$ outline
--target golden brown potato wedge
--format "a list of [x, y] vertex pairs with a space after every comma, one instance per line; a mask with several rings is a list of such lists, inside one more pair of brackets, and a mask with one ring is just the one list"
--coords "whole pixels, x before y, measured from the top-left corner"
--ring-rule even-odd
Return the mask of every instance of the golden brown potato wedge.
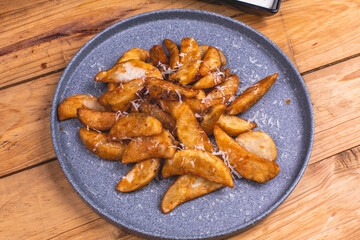
[[216, 48], [212, 47], [209, 47], [207, 52], [202, 62], [199, 70], [199, 74], [202, 76], [205, 76], [215, 71], [220, 69], [221, 63], [220, 57], [218, 52]]
[[179, 175], [190, 174], [194, 175], [199, 176], [207, 180], [225, 185], [232, 188], [233, 186], [233, 181], [232, 176], [230, 170], [226, 164], [220, 159], [210, 153], [202, 150], [196, 149], [187, 149], [185, 150], [177, 151], [172, 159], [166, 159], [163, 166], [162, 171], [162, 176], [165, 178], [175, 175]]
[[130, 114], [119, 117], [117, 121], [111, 129], [108, 135], [109, 140], [114, 141], [120, 141], [124, 139], [128, 139], [133, 137], [146, 136], [151, 136], [160, 134], [162, 130], [162, 126], [160, 121], [155, 118], [143, 113], [130, 113]]
[[270, 89], [277, 79], [278, 73], [269, 76], [261, 80], [247, 89], [230, 104], [226, 111], [228, 114], [233, 115], [246, 112], [247, 110], [262, 98], [269, 89]]
[[76, 118], [77, 116], [77, 109], [80, 108], [86, 108], [101, 111], [105, 111], [105, 109], [102, 105], [98, 103], [97, 98], [91, 95], [75, 95], [64, 99], [59, 105], [58, 108], [58, 116], [60, 121], [62, 121], [71, 118]]
[[198, 90], [198, 94], [194, 97], [197, 99], [200, 99], [201, 100], [205, 98], [206, 96], [206, 94], [204, 90]]
[[223, 100], [222, 104], [223, 103], [227, 103], [230, 99], [233, 95], [234, 96], [238, 88], [239, 83], [239, 79], [237, 75], [233, 74], [235, 75], [232, 75], [223, 83], [217, 86], [210, 91], [207, 95], [205, 99], [215, 99], [222, 98]]
[[218, 120], [225, 110], [227, 106], [224, 104], [218, 104], [213, 107], [205, 114], [201, 123], [201, 126], [202, 128], [208, 136], [212, 135], [213, 129]]
[[184, 65], [195, 60], [200, 61], [201, 59], [199, 48], [197, 43], [194, 38], [183, 38], [181, 42], [180, 55], [179, 53], [180, 59], [180, 63]]
[[118, 88], [122, 86], [122, 83], [108, 83], [108, 86], [107, 91], [113, 91]]
[[163, 64], [167, 65], [169, 64], [169, 60], [166, 55], [164, 50], [161, 45], [154, 45], [150, 50], [150, 61], [154, 66], [158, 66]]
[[138, 104], [137, 110], [140, 112], [145, 113], [159, 120], [164, 128], [170, 131], [171, 134], [176, 133], [176, 122], [173, 117], [172, 117], [167, 113], [157, 106], [153, 104], [150, 104], [148, 101], [144, 100], [140, 100]]
[[127, 144], [123, 142], [109, 142], [107, 138], [107, 134], [98, 132], [97, 131], [89, 130], [84, 127], [79, 129], [80, 138], [88, 150], [100, 157], [107, 160], [117, 161], [121, 161]]
[[233, 168], [236, 171], [243, 177], [249, 180], [255, 181], [261, 183], [268, 181], [274, 178], [279, 173], [280, 169], [276, 163], [266, 159], [260, 157], [247, 151], [242, 147], [233, 139], [224, 132], [221, 128], [216, 125], [214, 128], [213, 135], [214, 133], [216, 143], [220, 151], [224, 152], [229, 163]]
[[[156, 99], [156, 103], [160, 106], [160, 108], [172, 116], [174, 116], [174, 113], [175, 109], [180, 107], [181, 105], [182, 104], [178, 101], [170, 101], [166, 100]], [[176, 120], [175, 123], [176, 125]]]
[[174, 70], [177, 69], [178, 66], [180, 62], [179, 51], [179, 50], [175, 43], [168, 39], [165, 39], [163, 42], [166, 48], [170, 55], [170, 68]]
[[198, 71], [201, 64], [200, 60], [194, 59], [191, 61], [187, 62], [180, 66], [176, 72], [169, 77], [169, 80], [173, 82], [177, 82], [177, 81], [184, 86], [194, 81], [196, 81], [196, 78], [195, 77]]
[[89, 127], [89, 128], [102, 131], [111, 129], [111, 127], [115, 124], [116, 120], [116, 113], [112, 112], [101, 111], [97, 111], [90, 109], [82, 108], [78, 108], [77, 113], [78, 118], [81, 123], [85, 126]]
[[146, 50], [139, 48], [132, 48], [123, 54], [121, 58], [118, 60], [116, 64], [118, 64], [126, 61], [133, 60], [147, 61], [149, 58], [149, 52]]
[[117, 185], [116, 188], [119, 192], [130, 192], [138, 190], [144, 187], [150, 183], [156, 176], [160, 168], [160, 162], [161, 162], [159, 158], [153, 158], [151, 159], [145, 160], [136, 164], [135, 165], [121, 180]]
[[183, 175], [178, 177], [176, 181], [169, 187], [164, 196], [161, 203], [161, 209], [163, 213], [167, 213], [173, 210], [174, 208], [183, 203], [191, 200], [224, 187], [224, 185], [217, 183], [212, 182], [197, 176], [193, 175]]
[[267, 133], [260, 131], [249, 131], [239, 135], [236, 139], [236, 142], [245, 149], [251, 153], [252, 153], [262, 158], [263, 158], [267, 159], [271, 161], [275, 161], [277, 156], [277, 151], [276, 146], [273, 140]]
[[211, 88], [225, 81], [225, 75], [223, 72], [219, 71], [220, 72], [214, 72], [207, 75], [202, 78], [195, 83], [192, 87], [194, 89], [204, 89]]
[[[207, 112], [209, 108], [218, 104], [222, 104], [224, 102], [224, 98], [211, 99], [206, 97], [202, 99], [185, 99], [185, 101], [190, 107], [195, 114], [203, 115]], [[229, 97], [225, 97], [225, 99], [231, 98]]]
[[193, 98], [197, 95], [198, 91], [198, 90], [189, 89], [170, 82], [163, 80], [152, 78], [148, 79], [147, 78], [146, 87], [147, 91], [151, 97], [159, 99], [174, 100], [180, 100], [183, 98]]
[[121, 163], [127, 163], [138, 162], [146, 159], [153, 158], [172, 158], [174, 155], [176, 150], [177, 144], [176, 140], [174, 138], [167, 130], [163, 129], [163, 131], [158, 135], [146, 137], [136, 137], [131, 140], [126, 149]]
[[256, 123], [247, 121], [236, 116], [229, 115], [225, 114], [222, 114], [218, 120], [216, 124], [224, 131], [229, 135], [232, 136], [237, 136], [242, 133], [246, 132], [256, 127], [257, 125]]
[[[205, 45], [200, 45], [199, 48], [201, 59], [205, 59], [204, 58], [209, 48], [209, 46]], [[226, 65], [227, 61], [225, 55], [224, 56], [223, 52], [216, 48], [219, 54], [221, 61], [221, 66], [222, 66]]]
[[172, 114], [176, 120], [177, 130], [177, 135], [180, 142], [184, 144], [185, 147], [190, 148], [196, 148], [205, 150], [209, 152], [213, 152], [214, 148], [210, 140], [202, 128], [188, 104], [182, 103], [180, 107], [173, 110]]
[[122, 62], [116, 65], [112, 68], [106, 71], [102, 71], [98, 73], [95, 77], [95, 81], [100, 82], [126, 83], [131, 81], [135, 79], [147, 78], [151, 77], [161, 79], [163, 79], [161, 72], [155, 67], [150, 64], [144, 62], [139, 60], [127, 60], [129, 61]]
[[139, 96], [142, 90], [144, 89], [145, 81], [144, 79], [137, 79], [124, 84], [123, 84], [118, 88], [112, 91], [104, 93], [98, 100], [100, 104], [113, 111], [120, 111], [124, 112], [125, 111], [129, 108], [131, 103], [129, 102], [136, 100]]

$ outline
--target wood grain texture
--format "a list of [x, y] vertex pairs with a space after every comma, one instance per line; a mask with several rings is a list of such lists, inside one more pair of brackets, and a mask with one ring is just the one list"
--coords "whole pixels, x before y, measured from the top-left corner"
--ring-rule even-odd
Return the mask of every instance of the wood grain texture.
[[[259, 224], [232, 239], [324, 239], [353, 239], [360, 234], [360, 194], [360, 146], [350, 150], [324, 160], [309, 165], [301, 181], [289, 198], [276, 210]], [[57, 161], [53, 162], [1, 179], [0, 184], [0, 235], [2, 239], [100, 239], [140, 239], [126, 234], [98, 217], [86, 204], [81, 201], [66, 179]]]

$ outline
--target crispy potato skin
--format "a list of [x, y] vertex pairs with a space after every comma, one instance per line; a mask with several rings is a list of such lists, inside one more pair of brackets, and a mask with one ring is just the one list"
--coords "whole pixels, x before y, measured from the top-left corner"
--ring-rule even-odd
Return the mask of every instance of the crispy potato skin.
[[239, 83], [240, 81], [237, 75], [233, 74], [235, 75], [232, 75], [223, 83], [217, 86], [208, 93], [206, 98], [211, 99], [215, 99], [222, 98], [223, 100], [222, 104], [223, 103], [227, 103], [232, 96], [234, 96], [238, 88]]
[[146, 50], [139, 48], [132, 48], [123, 54], [121, 58], [118, 60], [116, 64], [119, 64], [126, 61], [133, 60], [147, 61], [149, 58], [149, 52]]
[[240, 134], [248, 131], [251, 130], [257, 126], [257, 124], [253, 122], [250, 122], [246, 120], [239, 118], [240, 117], [224, 114], [222, 114], [219, 118], [216, 124], [227, 134], [231, 136], [237, 136]]
[[167, 81], [153, 78], [149, 78], [151, 79], [147, 79], [146, 86], [146, 88], [150, 96], [157, 99], [176, 100], [178, 100], [182, 98], [193, 98], [197, 95], [198, 91], [198, 90], [189, 89]]
[[91, 130], [86, 130], [88, 129], [83, 127], [79, 129], [79, 134], [82, 141], [88, 150], [100, 157], [107, 160], [116, 161], [121, 161], [127, 144], [123, 142], [109, 142], [107, 138], [107, 134], [105, 133], [101, 133]]
[[172, 158], [175, 154], [177, 143], [174, 138], [167, 130], [163, 129], [163, 131], [158, 135], [146, 137], [136, 137], [132, 139], [126, 148], [122, 161], [123, 164], [127, 163], [138, 162], [146, 159], [153, 158]]
[[210, 73], [199, 80], [191, 87], [194, 89], [204, 89], [211, 88], [225, 81], [225, 74], [222, 72], [212, 72], [214, 73]]
[[263, 158], [267, 159], [271, 161], [275, 161], [277, 156], [277, 151], [276, 146], [273, 140], [267, 133], [260, 131], [249, 131], [239, 135], [236, 139], [236, 142], [245, 149], [250, 152], [262, 158]]
[[77, 109], [80, 108], [88, 108], [103, 111], [106, 109], [100, 105], [97, 101], [97, 98], [93, 96], [89, 95], [75, 95], [64, 99], [59, 105], [58, 108], [58, 116], [60, 121], [62, 121], [71, 118], [76, 118], [77, 116]]
[[169, 60], [166, 55], [164, 50], [161, 45], [154, 45], [150, 50], [150, 61], [154, 66], [158, 66], [159, 65], [164, 64], [168, 65], [169, 64]]
[[175, 43], [168, 39], [165, 39], [163, 42], [166, 48], [170, 55], [170, 68], [173, 69], [177, 69], [178, 64], [180, 63], [179, 50]]
[[209, 109], [209, 108], [218, 104], [220, 104], [224, 103], [224, 99], [227, 99], [231, 97], [218, 98], [214, 99], [206, 98], [206, 97], [203, 99], [186, 99], [184, 100], [190, 107], [193, 112], [200, 115], [204, 115]]
[[216, 70], [220, 69], [221, 63], [220, 57], [218, 52], [216, 48], [212, 47], [209, 47], [201, 65], [199, 70], [199, 74], [202, 76], [205, 76]]
[[213, 129], [218, 120], [225, 110], [227, 106], [224, 104], [219, 104], [210, 109], [208, 113], [205, 114], [201, 123], [201, 126], [202, 128], [208, 136], [212, 135]]
[[138, 96], [144, 88], [145, 83], [145, 79], [137, 79], [130, 82], [121, 85], [121, 87], [115, 89], [115, 90], [108, 92], [104, 93], [98, 100], [100, 104], [107, 108], [112, 110], [113, 111], [119, 111], [123, 112], [127, 110], [130, 106], [130, 102], [135, 100], [138, 99]]
[[202, 128], [188, 104], [182, 103], [180, 107], [173, 109], [173, 115], [176, 120], [177, 130], [177, 134], [179, 141], [185, 145], [185, 147], [192, 148], [198, 148], [203, 149], [209, 152], [213, 152], [214, 148], [210, 140]]
[[170, 176], [177, 175], [191, 174], [194, 175], [199, 176], [207, 180], [225, 185], [232, 188], [234, 186], [230, 170], [222, 160], [207, 152], [202, 150], [196, 149], [187, 149], [185, 150], [177, 151], [172, 159], [166, 159], [163, 166], [162, 171], [162, 175], [165, 179]]
[[219, 149], [225, 153], [231, 166], [243, 177], [249, 180], [255, 181], [261, 183], [267, 182], [277, 176], [280, 170], [279, 166], [276, 163], [260, 157], [247, 151], [242, 147], [233, 139], [224, 132], [221, 128], [216, 125], [213, 132], [215, 137], [216, 143]]
[[144, 62], [139, 60], [127, 60], [129, 61], [122, 62], [116, 65], [112, 68], [106, 71], [102, 71], [98, 73], [95, 77], [95, 81], [100, 82], [126, 83], [131, 81], [135, 79], [152, 77], [154, 78], [163, 79], [161, 72], [155, 67], [150, 64]]
[[117, 184], [116, 189], [120, 192], [130, 192], [138, 190], [144, 187], [150, 183], [156, 176], [160, 168], [160, 162], [161, 162], [159, 158], [153, 158], [138, 163], [129, 171], [125, 177], [121, 179], [121, 181]]
[[200, 52], [199, 47], [197, 43], [194, 38], [183, 38], [181, 42], [180, 55], [180, 63], [185, 65], [186, 64], [194, 60], [201, 60]]
[[[200, 45], [199, 48], [201, 59], [205, 59], [204, 58], [209, 48], [209, 46], [205, 45]], [[222, 51], [216, 48], [217, 52], [218, 51], [220, 58], [221, 62], [221, 66], [225, 66], [227, 62], [226, 58]]]
[[152, 136], [160, 134], [162, 130], [162, 125], [160, 121], [155, 118], [143, 113], [129, 113], [131, 114], [121, 116], [114, 125], [111, 129], [108, 135], [108, 139], [111, 141], [120, 141], [124, 139], [128, 139], [133, 137], [148, 136]]
[[201, 63], [200, 61], [196, 59], [192, 59], [191, 61], [187, 62], [180, 66], [176, 72], [169, 77], [169, 80], [173, 82], [177, 82], [177, 81], [182, 85], [184, 86], [194, 81], [196, 81], [196, 78], [195, 77], [200, 67]]
[[87, 126], [92, 129], [103, 131], [104, 130], [109, 130], [115, 124], [116, 120], [116, 113], [112, 112], [98, 111], [93, 110], [84, 108], [78, 108], [77, 111], [77, 115], [80, 122], [85, 126]]
[[183, 203], [198, 197], [214, 191], [224, 187], [224, 185], [206, 180], [200, 177], [193, 175], [183, 175], [178, 177], [176, 181], [170, 186], [163, 197], [161, 204], [161, 209], [164, 213], [168, 213], [174, 209], [174, 208]]
[[261, 80], [247, 89], [230, 104], [226, 111], [228, 114], [233, 115], [246, 112], [248, 109], [261, 99], [272, 86], [275, 82], [278, 76], [278, 72], [274, 74], [269, 76]]

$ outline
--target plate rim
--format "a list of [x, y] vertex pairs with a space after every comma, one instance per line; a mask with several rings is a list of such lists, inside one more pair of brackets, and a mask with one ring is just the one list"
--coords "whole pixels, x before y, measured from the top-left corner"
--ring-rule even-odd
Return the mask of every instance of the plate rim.
[[[84, 202], [95, 212], [110, 223], [123, 230], [132, 234], [142, 237], [154, 239], [218, 239], [233, 236], [247, 230], [265, 218], [284, 202], [285, 199], [290, 195], [297, 185], [303, 175], [308, 164], [312, 152], [314, 137], [314, 117], [312, 105], [309, 93], [307, 89], [304, 81], [296, 67], [286, 54], [274, 43], [267, 37], [255, 29], [244, 23], [226, 16], [212, 12], [200, 10], [186, 9], [166, 9], [147, 12], [135, 15], [117, 22], [98, 33], [83, 45], [72, 58], [67, 65], [58, 82], [53, 97], [50, 116], [50, 126], [52, 143], [55, 151], [56, 157], [67, 179], [73, 188]], [[260, 37], [273, 47], [285, 60], [290, 66], [300, 81], [299, 82], [305, 94], [306, 103], [304, 103], [309, 114], [309, 122], [310, 126], [309, 133], [309, 139], [307, 151], [304, 161], [296, 177], [290, 186], [280, 198], [276, 201], [274, 205], [252, 220], [243, 224], [232, 230], [227, 229], [202, 236], [198, 235], [184, 238], [155, 235], [144, 233], [137, 229], [130, 228], [119, 223], [109, 215], [109, 217], [103, 209], [96, 208], [96, 203], [91, 199], [80, 191], [81, 189], [76, 181], [68, 169], [62, 158], [59, 145], [55, 131], [55, 123], [57, 121], [57, 104], [56, 100], [60, 94], [61, 84], [67, 82], [66, 78], [69, 73], [71, 77], [71, 68], [74, 63], [83, 53], [87, 55], [86, 51], [89, 46], [98, 40], [106, 33], [111, 33], [113, 29], [120, 25], [130, 22], [139, 18], [148, 17], [153, 15], [168, 14], [166, 13], [200, 14], [206, 17], [213, 17], [222, 19], [224, 21], [229, 21], [234, 24], [239, 25], [249, 31]]]

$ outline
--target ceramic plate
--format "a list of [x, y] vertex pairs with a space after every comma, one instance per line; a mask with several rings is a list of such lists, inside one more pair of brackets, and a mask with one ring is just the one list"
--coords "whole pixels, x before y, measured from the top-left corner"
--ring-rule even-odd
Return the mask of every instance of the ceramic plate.
[[[69, 181], [82, 198], [87, 203], [100, 215], [117, 226], [130, 232], [147, 238], [168, 239], [189, 239], [222, 238], [236, 234], [262, 219], [280, 205], [296, 186], [306, 168], [312, 147], [314, 126], [311, 102], [303, 81], [297, 70], [288, 58], [276, 45], [263, 35], [243, 23], [221, 15], [202, 11], [176, 9], [151, 12], [129, 18], [115, 24], [98, 34], [81, 48], [68, 65], [60, 79], [53, 100], [51, 116], [51, 129], [54, 148], [61, 166]], [[97, 72], [110, 68], [125, 51], [135, 47], [149, 49], [156, 44], [162, 44], [163, 39], [172, 39], [178, 46], [183, 37], [194, 37], [201, 44], [215, 46], [223, 51], [228, 61], [227, 67], [240, 77], [239, 93], [265, 76], [278, 72], [280, 77], [266, 95], [246, 113], [240, 116], [246, 119], [257, 122], [258, 126], [255, 130], [265, 131], [274, 139], [278, 150], [277, 162], [281, 170], [277, 177], [267, 183], [261, 184], [241, 179], [236, 179], [234, 189], [225, 188], [181, 205], [167, 215], [163, 214], [159, 208], [162, 197], [175, 178], [155, 180], [142, 190], [131, 193], [120, 193], [115, 190], [116, 183], [130, 170], [132, 165], [126, 165], [101, 159], [87, 150], [80, 140], [78, 131], [81, 126], [77, 118], [60, 122], [57, 117], [57, 107], [63, 99], [75, 94], [91, 94], [98, 97], [106, 91], [106, 84], [93, 82]]]

